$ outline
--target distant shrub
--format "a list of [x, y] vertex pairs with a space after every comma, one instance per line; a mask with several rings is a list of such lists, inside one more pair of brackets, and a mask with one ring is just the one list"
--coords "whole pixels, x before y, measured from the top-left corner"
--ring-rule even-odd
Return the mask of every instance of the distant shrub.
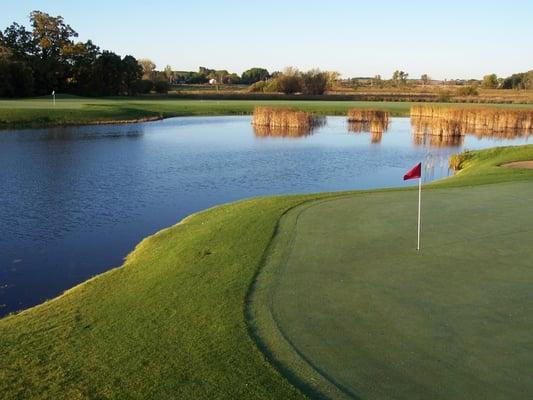
[[291, 94], [303, 91], [302, 90], [302, 78], [298, 75], [292, 75], [280, 74], [276, 79], [277, 84], [279, 91], [285, 94]]
[[142, 94], [146, 94], [150, 93], [154, 86], [154, 85], [153, 81], [149, 80], [137, 80], [135, 84], [135, 92], [138, 93]]
[[167, 81], [159, 80], [154, 83], [154, 89], [157, 93], [164, 94], [168, 93], [170, 86], [168, 82]]
[[309, 95], [321, 95], [325, 93], [328, 88], [330, 81], [328, 73], [317, 70], [310, 70], [302, 75], [302, 93]]
[[260, 93], [275, 93], [280, 92], [280, 91], [277, 79], [270, 79], [272, 80], [264, 81], [259, 81], [251, 85], [248, 89], [249, 92]]
[[263, 81], [259, 81], [254, 83], [248, 88], [249, 93], [250, 92], [263, 92], [265, 87], [267, 84], [267, 82]]
[[478, 90], [475, 86], [471, 85], [467, 85], [469, 86], [464, 86], [459, 88], [457, 91], [457, 95], [462, 96], [477, 96], [479, 95], [479, 91]]
[[452, 93], [448, 90], [440, 90], [438, 93], [437, 101], [440, 102], [448, 102], [450, 101], [452, 97]]
[[265, 82], [265, 85], [263, 89], [263, 92], [268, 93], [275, 93], [280, 92], [280, 89], [278, 83], [276, 79], [272, 79], [270, 80]]

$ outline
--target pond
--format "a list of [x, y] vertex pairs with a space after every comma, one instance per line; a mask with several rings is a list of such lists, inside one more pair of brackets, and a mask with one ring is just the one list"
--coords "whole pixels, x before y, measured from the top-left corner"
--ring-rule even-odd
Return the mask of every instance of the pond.
[[447, 157], [465, 148], [474, 149], [494, 146], [527, 143], [527, 137], [507, 138], [482, 138], [467, 136], [461, 141], [422, 140], [413, 136], [409, 118], [392, 118], [385, 133], [350, 128], [343, 117], [330, 117], [312, 132], [304, 134], [272, 135], [264, 131], [254, 133], [250, 117], [234, 117], [188, 117], [141, 124], [94, 126], [0, 132], [0, 184], [3, 189], [0, 210], [0, 315], [29, 307], [52, 297], [94, 275], [121, 264], [123, 258], [144, 237], [177, 222], [188, 214], [218, 204], [253, 196], [399, 186], [412, 183], [402, 181], [404, 172], [420, 161], [425, 161], [424, 179], [427, 181], [448, 176]]

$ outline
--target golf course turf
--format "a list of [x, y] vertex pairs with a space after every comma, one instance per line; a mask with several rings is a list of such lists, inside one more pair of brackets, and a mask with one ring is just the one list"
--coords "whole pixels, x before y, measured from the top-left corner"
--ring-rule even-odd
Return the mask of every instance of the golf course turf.
[[533, 360], [532, 271], [533, 245], [533, 170], [498, 167], [504, 163], [533, 159], [533, 145], [468, 152], [457, 176], [425, 186], [423, 194], [422, 251], [416, 254], [416, 190], [402, 189], [256, 198], [213, 208], [197, 214], [142, 241], [120, 267], [100, 275], [46, 303], [0, 320], [0, 392], [5, 399], [104, 399], [111, 398], [196, 399], [235, 398], [293, 399], [306, 397], [403, 398], [529, 398], [533, 390], [531, 380]]
[[[35, 128], [55, 126], [103, 123], [131, 122], [181, 116], [232, 115], [251, 114], [255, 106], [288, 107], [323, 115], [345, 115], [350, 108], [375, 109], [387, 111], [393, 116], [408, 116], [412, 102], [337, 101], [323, 100], [211, 100], [186, 99], [175, 97], [142, 97], [88, 98], [66, 95], [58, 96], [55, 106], [50, 97], [45, 97], [15, 100], [0, 100], [0, 129], [19, 128]], [[532, 104], [490, 104], [489, 107], [532, 108]], [[476, 107], [476, 104], [465, 104], [461, 103], [461, 107]], [[437, 105], [442, 103], [427, 103]]]

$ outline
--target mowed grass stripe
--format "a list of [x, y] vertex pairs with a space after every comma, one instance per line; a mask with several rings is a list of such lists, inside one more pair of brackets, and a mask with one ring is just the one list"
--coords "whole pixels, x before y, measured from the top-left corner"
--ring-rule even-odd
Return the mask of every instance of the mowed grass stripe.
[[279, 275], [272, 293], [271, 312], [284, 336], [309, 363], [345, 392], [359, 398], [525, 398], [533, 389], [529, 379], [533, 360], [530, 352], [524, 351], [532, 346], [533, 319], [528, 311], [533, 308], [533, 298], [529, 295], [533, 280], [531, 265], [533, 235], [533, 185], [528, 182], [473, 187], [469, 189], [431, 189], [424, 192], [422, 253], [416, 254], [416, 194], [412, 192], [385, 192], [322, 202], [301, 212], [297, 222], [293, 246], [279, 266]]

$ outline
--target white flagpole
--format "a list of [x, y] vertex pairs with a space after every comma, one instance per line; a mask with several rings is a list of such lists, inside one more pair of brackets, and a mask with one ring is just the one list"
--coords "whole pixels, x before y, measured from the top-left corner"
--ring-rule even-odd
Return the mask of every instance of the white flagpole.
[[417, 247], [417, 251], [421, 250], [420, 249], [420, 243], [421, 223], [421, 175], [419, 178], [419, 189], [418, 208], [418, 234]]

